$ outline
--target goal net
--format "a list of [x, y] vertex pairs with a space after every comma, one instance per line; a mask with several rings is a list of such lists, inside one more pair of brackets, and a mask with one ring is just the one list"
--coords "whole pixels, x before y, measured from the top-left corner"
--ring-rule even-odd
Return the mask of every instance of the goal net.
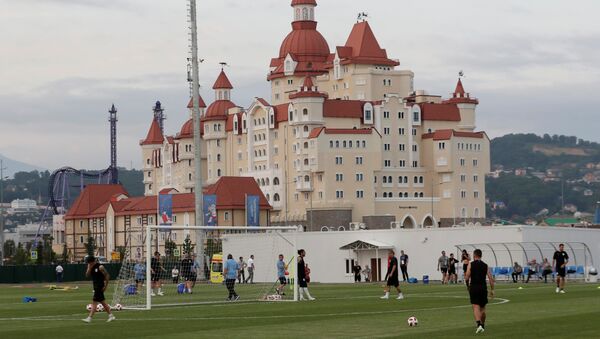
[[[120, 304], [124, 309], [149, 309], [153, 307], [225, 302], [263, 301], [297, 301], [297, 293], [295, 284], [296, 250], [296, 227], [263, 227], [165, 226], [147, 226], [129, 230], [125, 235], [126, 252], [119, 275], [116, 281], [112, 305]], [[228, 262], [229, 257], [236, 263]]]

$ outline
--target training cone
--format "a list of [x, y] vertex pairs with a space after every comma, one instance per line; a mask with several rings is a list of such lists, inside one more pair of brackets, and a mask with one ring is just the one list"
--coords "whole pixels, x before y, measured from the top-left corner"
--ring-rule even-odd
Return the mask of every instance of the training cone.
[[524, 288], [521, 286], [517, 288], [520, 290], [522, 290]]

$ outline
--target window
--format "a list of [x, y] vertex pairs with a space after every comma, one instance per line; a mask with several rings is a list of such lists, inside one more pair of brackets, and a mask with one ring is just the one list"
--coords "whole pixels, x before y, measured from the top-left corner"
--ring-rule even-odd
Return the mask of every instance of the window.
[[229, 212], [225, 211], [227, 212], [224, 212], [224, 220], [227, 221], [228, 221], [230, 216], [229, 217]]
[[399, 151], [405, 151], [405, 144], [399, 144], [398, 147], [399, 147]]
[[412, 131], [412, 135], [415, 136], [417, 135], [417, 129], [413, 128]]
[[147, 165], [150, 165], [151, 161], [150, 163], [150, 159], [147, 159]]
[[365, 148], [366, 148], [366, 142], [364, 139], [362, 142], [362, 147]]
[[461, 196], [461, 198], [466, 198], [466, 192], [465, 190], [461, 190], [460, 194]]
[[384, 144], [384, 150], [386, 151], [390, 151], [390, 144], [386, 144], [388, 143]]
[[190, 172], [188, 175], [188, 180], [191, 181], [192, 181], [192, 175]]
[[293, 121], [293, 111], [290, 111], [289, 114], [289, 120], [292, 121]]
[[279, 202], [280, 201], [280, 197], [278, 193], [275, 193], [273, 197], [273, 199], [275, 202]]
[[293, 79], [288, 79], [287, 81], [288, 85], [293, 85]]
[[220, 177], [221, 175], [221, 169], [217, 169], [217, 176]]
[[389, 119], [390, 115], [390, 112], [386, 111], [383, 112], [383, 116], [385, 119]]
[[335, 145], [337, 149], [338, 148], [340, 147], [340, 142], [339, 141], [335, 141]]
[[474, 211], [473, 217], [477, 218], [481, 217], [480, 216], [479, 208], [475, 208]]
[[356, 198], [364, 198], [364, 191], [362, 190], [357, 190], [356, 193]]
[[478, 166], [478, 160], [477, 159], [473, 159], [473, 166], [476, 167]]
[[319, 199], [322, 199], [323, 197], [323, 192], [321, 191], [320, 190], [318, 195]]
[[384, 133], [385, 135], [389, 135], [390, 133], [390, 128], [386, 127], [384, 129]]
[[328, 143], [330, 144], [330, 148], [333, 148], [334, 144], [334, 143], [332, 140]]
[[337, 190], [336, 193], [336, 198], [339, 199], [343, 199], [344, 196], [344, 192], [341, 190]]
[[438, 149], [440, 150], [444, 150], [445, 148], [445, 142], [441, 142], [439, 143], [438, 144]]
[[403, 128], [399, 128], [398, 131], [399, 135], [405, 135], [405, 129]]
[[220, 162], [221, 160], [221, 154], [217, 154], [217, 162]]
[[420, 122], [420, 113], [418, 111], [414, 111], [416, 112], [413, 112], [413, 121], [416, 122]]
[[343, 163], [343, 157], [339, 156], [337, 156], [336, 155], [335, 160], [336, 165], [342, 165]]
[[358, 165], [362, 165], [363, 163], [363, 157], [361, 156], [359, 156], [355, 158], [355, 163]]
[[478, 175], [474, 175], [473, 178], [473, 180], [476, 184], [478, 181]]
[[477, 191], [472, 192], [474, 193], [474, 198], [479, 198], [479, 192]]
[[150, 170], [148, 173], [147, 171], [147, 175], [149, 179], [150, 178], [152, 173]]
[[398, 119], [404, 119], [404, 112], [398, 112]]
[[339, 173], [336, 173], [336, 181], [340, 182], [343, 181], [343, 174]]
[[413, 178], [413, 183], [416, 184], [418, 183], [418, 178], [419, 177], [415, 176]]
[[465, 160], [466, 159], [462, 158], [460, 160], [460, 166], [465, 166]]
[[412, 150], [413, 152], [417, 152], [418, 148], [419, 147], [415, 144], [412, 145]]
[[308, 142], [304, 142], [303, 147], [304, 149], [308, 149]]
[[278, 154], [278, 147], [274, 147], [273, 153], [276, 155]]
[[363, 178], [363, 173], [356, 173], [356, 181], [363, 181], [364, 177]]
[[464, 183], [465, 181], [466, 183], [466, 176], [465, 174], [461, 174], [460, 177], [460, 181]]
[[345, 140], [341, 143], [343, 144], [343, 148], [347, 148], [347, 141]]
[[304, 193], [304, 198], [305, 200], [309, 200], [309, 193]]
[[413, 168], [417, 168], [418, 166], [418, 161], [414, 161], [413, 160], [412, 165]]
[[391, 160], [384, 160], [384, 167], [391, 167]]
[[372, 120], [372, 114], [371, 110], [365, 110], [365, 120], [368, 121]]
[[294, 195], [294, 200], [297, 201], [299, 200], [299, 195], [300, 194], [296, 193]]
[[384, 192], [383, 194], [383, 198], [387, 198], [388, 196], [387, 192]]

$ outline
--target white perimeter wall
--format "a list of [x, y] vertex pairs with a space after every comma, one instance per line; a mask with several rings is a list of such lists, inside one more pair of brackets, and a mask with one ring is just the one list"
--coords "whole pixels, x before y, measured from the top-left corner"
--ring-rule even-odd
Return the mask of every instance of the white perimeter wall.
[[[364, 251], [340, 250], [339, 248], [357, 240], [373, 240], [394, 246], [397, 257], [402, 249], [409, 255], [408, 271], [410, 276], [421, 280], [423, 275], [429, 275], [431, 280], [440, 280], [440, 275], [436, 268], [438, 259], [442, 250], [457, 255], [456, 245], [513, 242], [582, 242], [588, 244], [596, 267], [600, 261], [600, 230], [519, 226], [506, 226], [500, 227], [418, 229], [373, 230], [332, 232], [305, 232], [296, 234], [297, 247], [306, 249], [307, 254], [305, 260], [311, 269], [311, 279], [315, 282], [337, 283], [353, 281], [353, 276], [346, 273], [346, 259], [358, 260], [363, 269], [368, 264], [371, 268], [371, 259], [381, 257], [381, 277], [384, 278], [387, 264], [387, 250], [373, 251]], [[274, 268], [277, 252], [286, 247], [286, 258], [291, 254], [289, 247], [280, 245], [273, 246], [273, 237], [256, 235], [251, 237], [235, 237], [223, 243], [223, 253], [232, 253], [236, 259], [242, 254], [246, 259], [250, 253], [260, 253], [256, 261], [257, 267], [254, 281], [274, 281]], [[510, 260], [506, 252], [497, 251], [496, 256], [500, 266], [509, 266]], [[494, 266], [494, 260], [489, 249], [481, 248], [483, 252], [483, 260]], [[524, 263], [524, 257], [513, 253], [513, 260]]]

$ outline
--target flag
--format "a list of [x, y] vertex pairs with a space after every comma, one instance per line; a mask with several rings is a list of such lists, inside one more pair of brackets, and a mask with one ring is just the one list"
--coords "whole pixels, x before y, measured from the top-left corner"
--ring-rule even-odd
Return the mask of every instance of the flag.
[[246, 222], [247, 226], [260, 226], [260, 197], [257, 195], [246, 195]]
[[[158, 205], [158, 224], [161, 226], [169, 226], [173, 224], [172, 217], [173, 219], [172, 210], [173, 210], [172, 195], [170, 194], [159, 194]], [[168, 231], [168, 229], [159, 229], [162, 231]]]
[[216, 204], [217, 196], [215, 195], [203, 195], [203, 203], [204, 225], [207, 226], [218, 226], [218, 220]]

